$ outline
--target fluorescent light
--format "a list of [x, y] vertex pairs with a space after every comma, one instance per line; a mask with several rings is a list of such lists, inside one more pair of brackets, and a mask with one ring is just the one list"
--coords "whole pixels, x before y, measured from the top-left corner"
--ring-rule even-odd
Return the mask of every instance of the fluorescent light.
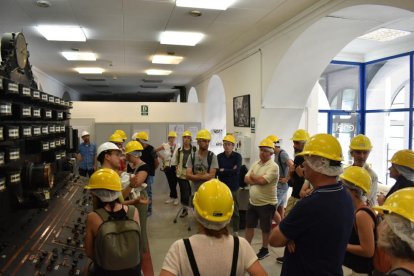
[[177, 0], [176, 2], [176, 6], [181, 7], [186, 7], [195, 8], [206, 9], [225, 10], [235, 2], [235, 0]]
[[195, 46], [204, 36], [204, 34], [196, 32], [183, 32], [169, 31], [165, 31], [161, 33], [160, 39], [160, 43], [163, 44], [174, 45]]
[[159, 64], [179, 64], [183, 59], [183, 57], [181, 56], [163, 55], [154, 55], [152, 58], [152, 63]]
[[102, 74], [104, 71], [104, 69], [97, 67], [79, 67], [74, 69], [80, 74]]
[[145, 71], [147, 75], [168, 75], [172, 73], [172, 71], [170, 70], [164, 70], [154, 69], [150, 69]]
[[61, 52], [61, 53], [67, 60], [72, 61], [96, 61], [96, 54], [91, 52], [81, 52], [73, 51], [71, 52]]
[[86, 41], [86, 37], [83, 31], [80, 27], [76, 26], [63, 26], [43, 25], [39, 25], [41, 26], [37, 26], [37, 29], [47, 40], [52, 41], [82, 41], [82, 42]]
[[381, 28], [372, 32], [371, 32], [359, 37], [359, 38], [369, 40], [379, 41], [381, 42], [390, 41], [400, 37], [406, 36], [412, 33], [410, 32], [400, 30], [384, 28]]

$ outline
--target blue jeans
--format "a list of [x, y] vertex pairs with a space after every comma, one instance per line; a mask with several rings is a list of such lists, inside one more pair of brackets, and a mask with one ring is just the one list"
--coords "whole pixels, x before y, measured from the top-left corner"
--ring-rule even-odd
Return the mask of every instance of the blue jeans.
[[285, 206], [287, 202], [287, 195], [288, 189], [289, 187], [287, 183], [278, 183], [277, 186], [277, 201], [278, 199], [277, 206], [275, 207], [284, 206]]
[[154, 181], [154, 176], [150, 176], [150, 174], [147, 178], [147, 182], [146, 182], [148, 186], [147, 187], [148, 199], [149, 197], [150, 203], [148, 205], [148, 212], [152, 212], [152, 185]]

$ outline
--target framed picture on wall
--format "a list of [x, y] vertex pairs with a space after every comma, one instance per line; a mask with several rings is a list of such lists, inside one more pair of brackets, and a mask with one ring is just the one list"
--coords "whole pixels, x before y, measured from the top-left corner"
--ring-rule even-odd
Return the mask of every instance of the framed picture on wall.
[[250, 95], [245, 95], [241, 96], [238, 96], [233, 98], [233, 108], [234, 126], [237, 127], [250, 127]]

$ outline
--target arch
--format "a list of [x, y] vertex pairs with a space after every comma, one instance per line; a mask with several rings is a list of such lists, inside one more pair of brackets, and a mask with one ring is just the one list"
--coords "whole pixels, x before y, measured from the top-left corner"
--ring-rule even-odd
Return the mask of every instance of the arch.
[[191, 87], [188, 94], [188, 98], [187, 102], [192, 103], [196, 103], [200, 102], [198, 100], [197, 92], [195, 88], [193, 87]]
[[224, 87], [222, 81], [219, 76], [213, 75], [210, 80], [208, 84], [207, 92], [207, 96], [204, 116], [205, 128], [210, 131], [212, 135], [212, 139], [210, 143], [209, 149], [217, 154], [223, 151], [222, 144], [222, 139], [226, 133], [226, 100]]
[[[305, 127], [299, 125], [303, 113], [307, 104], [308, 99], [316, 82], [326, 67], [337, 54], [350, 42], [357, 37], [391, 21], [413, 15], [409, 8], [413, 9], [412, 5], [398, 1], [361, 1], [345, 1], [335, 9], [319, 15], [310, 25], [300, 27], [296, 30], [289, 32], [289, 36], [296, 36], [290, 44], [285, 45], [285, 53], [279, 56], [268, 85], [263, 92], [262, 105], [257, 123], [257, 140], [272, 131], [276, 132], [283, 138], [287, 138], [299, 127]], [[272, 118], [271, 125], [268, 118]], [[277, 130], [277, 126], [284, 126]], [[327, 40], [330, 43], [322, 43]], [[369, 4], [360, 4], [365, 2]]]

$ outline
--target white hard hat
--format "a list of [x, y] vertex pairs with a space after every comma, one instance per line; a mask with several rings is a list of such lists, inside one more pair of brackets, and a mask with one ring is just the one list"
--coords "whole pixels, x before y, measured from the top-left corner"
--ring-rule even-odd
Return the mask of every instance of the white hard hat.
[[137, 136], [138, 132], [136, 132], [131, 136], [131, 140], [135, 141]]
[[98, 147], [97, 152], [97, 156], [98, 156], [103, 152], [109, 150], [116, 150], [121, 151], [118, 147], [118, 146], [111, 142], [106, 142], [102, 144]]
[[82, 131], [81, 136], [82, 137], [88, 135], [89, 135], [91, 134], [87, 131]]

